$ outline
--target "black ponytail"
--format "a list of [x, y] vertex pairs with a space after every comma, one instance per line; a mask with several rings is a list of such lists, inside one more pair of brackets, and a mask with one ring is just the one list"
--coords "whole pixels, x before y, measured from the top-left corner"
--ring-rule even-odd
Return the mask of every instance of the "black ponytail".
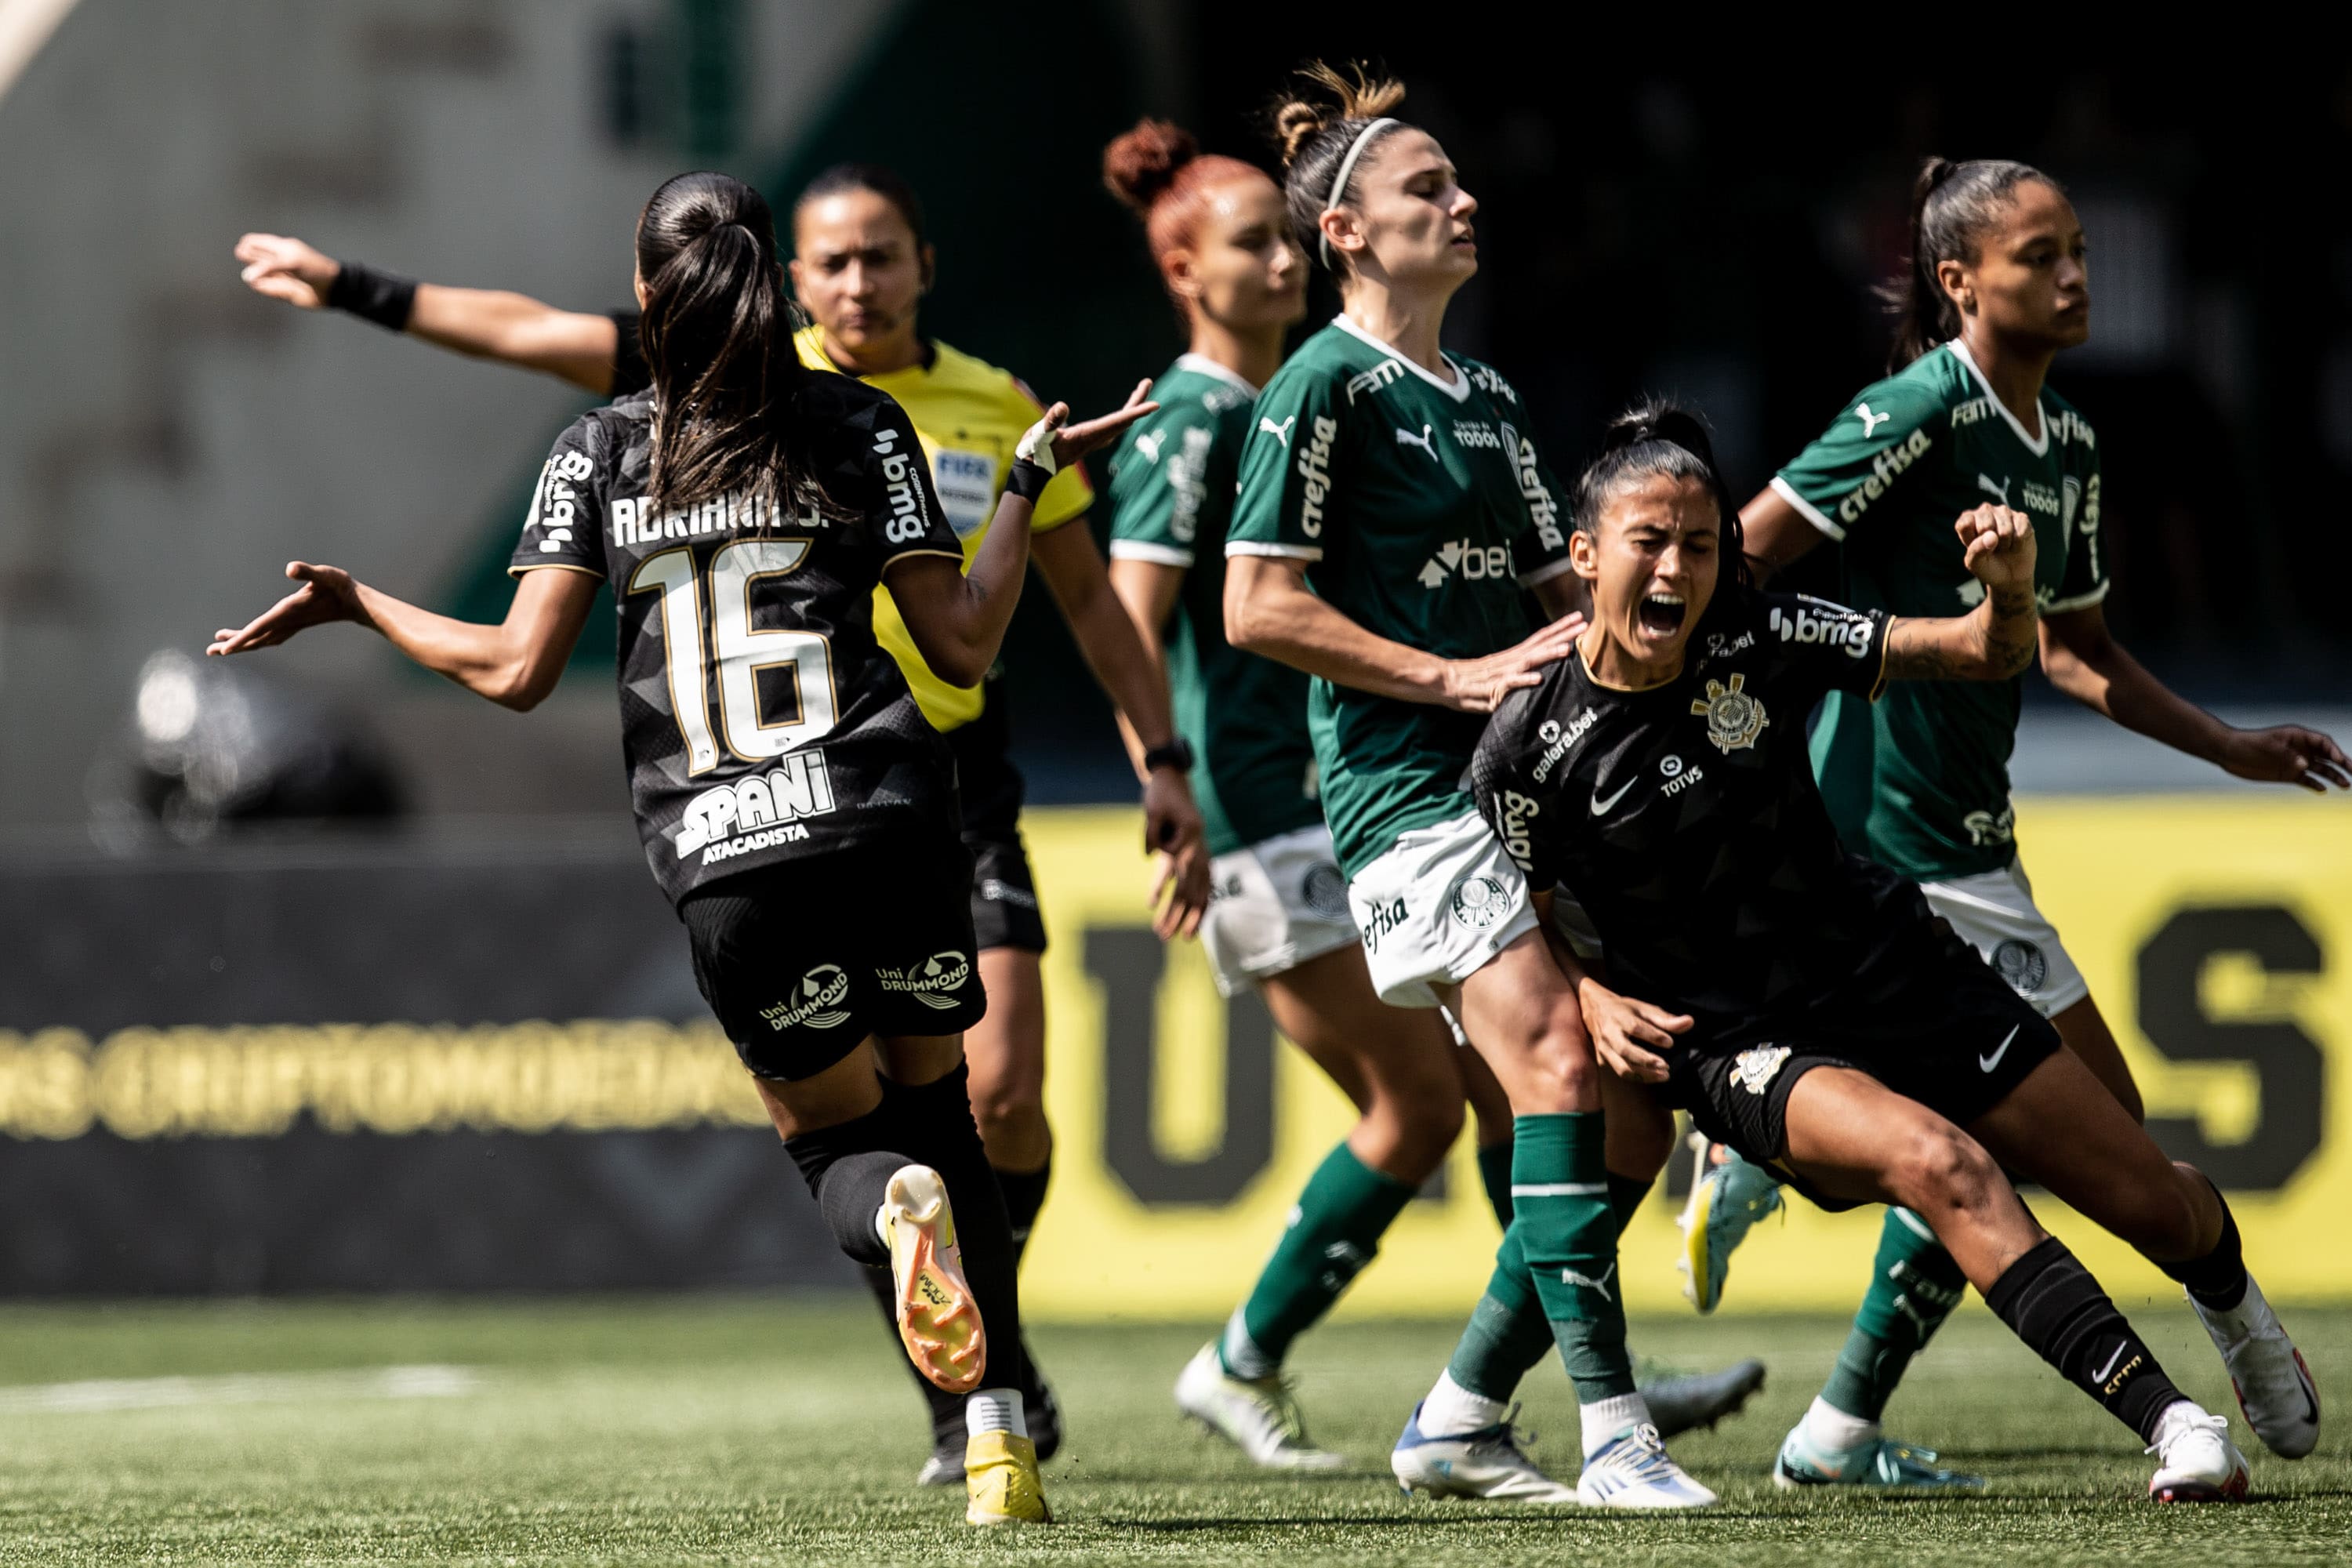
[[826, 504], [821, 489], [807, 468], [795, 417], [799, 395], [810, 374], [800, 363], [792, 340], [796, 320], [783, 290], [770, 208], [754, 189], [725, 174], [694, 172], [667, 181], [646, 204], [636, 232], [636, 268], [648, 291], [640, 332], [655, 399], [650, 480], [651, 501], [658, 516], [740, 493], [792, 515]]
[[1909, 252], [1902, 276], [1878, 291], [1897, 325], [1888, 369], [1898, 372], [1940, 343], [1960, 335], [1960, 315], [1937, 277], [1937, 266], [1945, 261], [1974, 262], [1983, 236], [1994, 226], [2021, 184], [2038, 181], [2063, 193], [2056, 182], [2027, 163], [2000, 160], [1954, 161], [1931, 156], [1923, 162], [1913, 185], [1909, 213]]
[[1701, 414], [1664, 399], [1647, 399], [1618, 416], [1607, 426], [1600, 451], [1580, 477], [1572, 497], [1572, 523], [1577, 531], [1597, 535], [1601, 516], [1609, 500], [1624, 485], [1653, 478], [1696, 479], [1707, 489], [1717, 504], [1722, 543], [1731, 580], [1743, 586], [1749, 585], [1738, 507], [1715, 460], [1710, 432]]

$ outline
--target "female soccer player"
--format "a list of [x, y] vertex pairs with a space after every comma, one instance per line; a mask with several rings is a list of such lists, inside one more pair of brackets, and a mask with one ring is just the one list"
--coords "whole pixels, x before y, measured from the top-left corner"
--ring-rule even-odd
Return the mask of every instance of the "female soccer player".
[[[1592, 923], [1609, 971], [1591, 1012], [1631, 1014], [1638, 1031], [1601, 1025], [1595, 1040], [1612, 1069], [1643, 1081], [1750, 1162], [1767, 1164], [1826, 1207], [1898, 1203], [1922, 1217], [2006, 1325], [2161, 1456], [2149, 1494], [2162, 1502], [2242, 1498], [2247, 1469], [2215, 1418], [2182, 1396], [2091, 1276], [2028, 1212], [2003, 1171], [2036, 1181], [2201, 1295], [2252, 1292], [2226, 1203], [2193, 1167], [2171, 1163], [2050, 1026], [1936, 915], [1910, 879], [1843, 849], [1809, 766], [1805, 718], [1827, 690], [1874, 701], [1888, 679], [2007, 681], [2034, 655], [2037, 527], [2025, 513], [1997, 503], [1968, 509], [1954, 529], [1976, 608], [1938, 617], [1895, 616], [1747, 587], [1736, 514], [1695, 416], [1654, 405], [1622, 417], [1576, 490], [1570, 556], [1594, 605], [1575, 653], [1500, 706], [1475, 754], [1474, 788], [1481, 809], [1534, 888], [1561, 887]], [[2284, 1337], [2256, 1352], [2273, 1363], [2294, 1361]]]
[[[795, 252], [789, 266], [798, 302], [813, 321], [794, 339], [803, 365], [857, 376], [901, 404], [921, 439], [945, 512], [970, 561], [982, 544], [1009, 473], [1013, 446], [1040, 409], [1014, 376], [920, 333], [919, 303], [934, 284], [937, 260], [916, 194], [889, 169], [848, 163], [819, 174], [798, 197], [793, 215]], [[1052, 1139], [1043, 1101], [1045, 1033], [1041, 961], [1047, 941], [1019, 823], [1025, 785], [1010, 755], [1010, 725], [1003, 681], [954, 682], [932, 671], [910, 638], [890, 592], [876, 598], [876, 634], [898, 661], [919, 707], [955, 752], [966, 846], [973, 858], [972, 910], [991, 1009], [967, 1036], [974, 1109], [1013, 1220], [1017, 1247], [1024, 1248], [1050, 1178]], [[454, 350], [551, 373], [599, 394], [627, 395], [647, 384], [637, 313], [574, 314], [516, 294], [413, 283], [355, 262], [337, 262], [293, 238], [247, 234], [236, 247], [249, 287], [298, 306], [340, 308]], [[1093, 496], [1084, 468], [1072, 464], [1034, 500], [1033, 556], [1089, 665], [1132, 731], [1142, 738], [1143, 803], [1149, 843], [1172, 854], [1176, 918], [1207, 904], [1207, 862], [1198, 812], [1185, 782], [1190, 758], [1171, 724], [1166, 688], [1109, 585], [1103, 560], [1084, 521]], [[950, 1401], [931, 1399], [935, 1447], [918, 1479], [951, 1485], [961, 1473], [961, 1415]], [[1060, 1444], [1060, 1410], [1041, 1378], [1027, 1392], [1041, 1453], [1049, 1458]], [[887, 1279], [873, 1275], [878, 1298], [887, 1298]]]
[[769, 208], [751, 188], [719, 174], [690, 174], [656, 190], [637, 225], [635, 285], [651, 387], [581, 418], [558, 439], [509, 569], [521, 579], [502, 626], [460, 623], [412, 607], [325, 565], [289, 564], [301, 586], [245, 628], [217, 633], [211, 654], [273, 646], [314, 625], [348, 619], [379, 631], [409, 658], [503, 705], [528, 710], [551, 690], [603, 580], [612, 583], [620, 622], [619, 682], [635, 809], [651, 868], [688, 928], [695, 973], [845, 1253], [869, 1265], [891, 1264], [901, 1336], [929, 1384], [966, 1398], [968, 1519], [978, 1524], [1048, 1519], [1024, 1421], [1014, 1238], [970, 1110], [961, 1035], [988, 1010], [969, 903], [969, 854], [957, 840], [954, 760], [877, 639], [874, 589], [887, 579], [920, 656], [951, 680], [975, 681], [995, 658], [1024, 579], [1031, 510], [1056, 471], [1151, 409], [1138, 394], [1118, 415], [1065, 429], [1059, 405], [1018, 441], [992, 538], [969, 563], [931, 487], [917, 433], [887, 394], [803, 366], [795, 354]]
[[[1496, 372], [1439, 348], [1445, 305], [1476, 269], [1472, 200], [1434, 138], [1392, 117], [1403, 89], [1316, 67], [1307, 73], [1318, 92], [1279, 109], [1291, 226], [1335, 274], [1343, 311], [1273, 376], [1254, 408], [1227, 542], [1224, 619], [1229, 642], [1313, 675], [1308, 719], [1323, 804], [1374, 992], [1394, 1006], [1450, 1008], [1505, 1089], [1517, 1117], [1510, 1178], [1515, 1208], [1496, 1275], [1452, 1366], [1402, 1436], [1391, 1463], [1402, 1485], [1435, 1493], [1686, 1509], [1715, 1500], [1668, 1458], [1630, 1372], [1614, 1270], [1617, 1223], [1603, 1152], [1601, 1083], [1572, 990], [1548, 950], [1518, 871], [1476, 812], [1461, 781], [1486, 711], [1572, 647], [1574, 589], [1552, 482], [1526, 435], [1517, 394]], [[1578, 1391], [1586, 1467], [1575, 1490], [1549, 1481], [1515, 1447], [1506, 1404], [1548, 1321]], [[1530, 632], [1519, 595], [1530, 587], [1559, 621]]]
[[[1868, 387], [1743, 510], [1748, 553], [1760, 574], [1785, 566], [1827, 540], [1839, 542], [1854, 602], [1898, 615], [1949, 615], [1978, 593], [1948, 533], [1948, 519], [1965, 506], [1995, 498], [2032, 518], [2041, 540], [2039, 650], [2044, 672], [2061, 690], [2117, 722], [2247, 778], [2325, 788], [2347, 784], [2347, 756], [2327, 736], [2295, 726], [2238, 731], [2172, 693], [2112, 638], [2101, 607], [2109, 587], [2095, 430], [2045, 383], [2053, 357], [2089, 335], [2089, 300], [2084, 230], [2057, 183], [2021, 163], [1928, 160], [1913, 190], [1911, 264], [1891, 295], [1900, 309], [1892, 376]], [[2083, 976], [2039, 909], [2016, 851], [2006, 763], [2016, 739], [2021, 682], [1985, 685], [1927, 682], [1900, 687], [1875, 706], [1832, 692], [1814, 740], [1822, 784], [1844, 841], [1918, 882], [1930, 904], [2042, 1016], [2135, 1120], [2142, 1099]], [[1877, 1421], [1906, 1368], [1961, 1297], [1962, 1273], [1916, 1215], [1888, 1214], [1869, 1291], [1829, 1384], [1784, 1445], [1776, 1473], [1793, 1482], [1934, 1485], [1963, 1481], [1884, 1438]], [[2301, 1363], [2267, 1351], [2284, 1339], [2261, 1294], [2200, 1298], [2190, 1303], [2231, 1366], [2247, 1421], [2274, 1453], [2299, 1458], [2317, 1441], [2317, 1392]], [[1778, 1201], [1769, 1174], [1730, 1162], [1695, 1188], [1685, 1265], [1703, 1310], [1718, 1297], [1730, 1247]]]

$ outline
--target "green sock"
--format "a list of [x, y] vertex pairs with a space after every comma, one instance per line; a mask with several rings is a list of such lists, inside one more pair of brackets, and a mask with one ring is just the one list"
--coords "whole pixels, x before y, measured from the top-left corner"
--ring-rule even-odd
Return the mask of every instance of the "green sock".
[[[1552, 1328], [1542, 1313], [1511, 1218], [1507, 1158], [1513, 1144], [1507, 1142], [1479, 1150], [1478, 1160], [1490, 1198], [1507, 1229], [1496, 1268], [1447, 1368], [1456, 1385], [1488, 1398], [1508, 1401], [1525, 1374], [1555, 1348]], [[1636, 1213], [1654, 1182], [1611, 1174], [1606, 1177], [1612, 1215], [1619, 1234]], [[1499, 1177], [1489, 1166], [1502, 1166]]]
[[1889, 1208], [1885, 1217], [1871, 1284], [1822, 1396], [1833, 1408], [1862, 1420], [1877, 1421], [1910, 1363], [1959, 1303], [1966, 1290], [1966, 1278], [1921, 1218], [1907, 1209]]
[[1616, 1223], [1609, 1200], [1601, 1112], [1521, 1116], [1516, 1119], [1513, 1192], [1517, 1215], [1514, 1222], [1528, 1273], [1580, 1404], [1589, 1405], [1634, 1393], [1617, 1268]]
[[1226, 1371], [1238, 1378], [1264, 1378], [1276, 1372], [1295, 1338], [1324, 1316], [1378, 1250], [1379, 1240], [1414, 1194], [1414, 1188], [1365, 1165], [1344, 1142], [1328, 1153], [1302, 1191], [1289, 1223], [1248, 1297], [1228, 1324], [1219, 1350]]

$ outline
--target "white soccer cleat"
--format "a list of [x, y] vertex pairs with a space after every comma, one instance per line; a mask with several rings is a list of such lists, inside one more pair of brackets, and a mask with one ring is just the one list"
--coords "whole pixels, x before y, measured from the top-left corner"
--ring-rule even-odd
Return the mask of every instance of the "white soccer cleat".
[[2294, 1460], [2312, 1453], [2320, 1434], [2320, 1407], [2315, 1384], [2304, 1360], [2253, 1280], [2249, 1276], [2244, 1299], [2231, 1311], [2215, 1311], [2189, 1298], [2190, 1303], [2221, 1356], [2244, 1416], [2252, 1431], [2273, 1454]]
[[1718, 1502], [1717, 1495], [1695, 1480], [1668, 1457], [1655, 1426], [1645, 1423], [1625, 1431], [1587, 1459], [1575, 1490], [1576, 1500], [1585, 1506], [1622, 1510], [1674, 1510], [1704, 1508]]
[[1573, 1504], [1579, 1500], [1578, 1492], [1546, 1477], [1521, 1450], [1508, 1417], [1495, 1426], [1451, 1436], [1425, 1436], [1417, 1426], [1422, 1408], [1417, 1405], [1391, 1456], [1391, 1470], [1403, 1492], [1442, 1499], [1478, 1499], [1542, 1504]]
[[2159, 1457], [2159, 1466], [2148, 1487], [2150, 1500], [2162, 1503], [2232, 1502], [2244, 1500], [2251, 1478], [2245, 1458], [2226, 1437], [2227, 1418], [2210, 1415], [2183, 1400], [2161, 1421], [2157, 1442], [2145, 1451]]
[[1255, 1463], [1272, 1469], [1328, 1470], [1345, 1467], [1345, 1456], [1314, 1447], [1307, 1439], [1302, 1416], [1289, 1390], [1279, 1378], [1255, 1381], [1234, 1378], [1225, 1370], [1214, 1342], [1203, 1347], [1185, 1366], [1173, 1388], [1178, 1408], [1213, 1432], [1232, 1441]]

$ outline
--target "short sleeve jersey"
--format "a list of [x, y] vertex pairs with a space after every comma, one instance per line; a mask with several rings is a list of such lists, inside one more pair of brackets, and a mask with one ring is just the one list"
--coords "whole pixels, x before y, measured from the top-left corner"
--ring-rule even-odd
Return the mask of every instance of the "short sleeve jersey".
[[[1447, 658], [1484, 658], [1522, 639], [1531, 629], [1521, 590], [1569, 570], [1559, 489], [1523, 428], [1528, 417], [1509, 383], [1486, 364], [1449, 355], [1444, 381], [1342, 318], [1308, 339], [1261, 393], [1244, 451], [1227, 552], [1303, 560], [1311, 589], [1375, 635]], [[1481, 717], [1337, 686], [1318, 678], [1310, 684], [1309, 723], [1324, 808], [1343, 868], [1352, 879], [1406, 832], [1470, 813], [1463, 775], [1484, 724]]]
[[1880, 999], [1898, 989], [1931, 920], [1914, 886], [1883, 867], [1846, 853], [1831, 823], [1808, 763], [1807, 715], [1829, 690], [1871, 700], [1882, 682], [1888, 617], [1799, 595], [1766, 595], [1726, 585], [1692, 637], [1682, 674], [1660, 687], [1627, 691], [1595, 680], [1580, 654], [1549, 667], [1538, 685], [1512, 694], [1491, 718], [1473, 765], [1478, 807], [1537, 889], [1561, 888], [1580, 905], [1601, 942], [1614, 988], [1695, 1017], [1692, 1043], [1703, 1048], [1799, 1020], [1828, 1002]]
[[614, 589], [624, 748], [636, 821], [655, 877], [673, 901], [734, 871], [840, 850], [915, 824], [953, 821], [953, 766], [944, 741], [921, 715], [897, 665], [876, 643], [874, 592], [888, 564], [908, 555], [961, 556], [930, 488], [916, 432], [892, 399], [845, 377], [818, 376], [802, 393], [802, 415], [815, 431], [810, 467], [840, 515], [785, 516], [769, 497], [731, 496], [664, 517], [654, 514], [647, 492], [652, 397], [640, 394], [583, 416], [560, 437], [540, 479], [509, 571], [565, 568], [605, 578]]
[[[895, 398], [913, 425], [931, 468], [935, 493], [968, 564], [981, 546], [1009, 474], [1016, 443], [1044, 412], [1036, 399], [1013, 374], [933, 341], [924, 362], [899, 371], [858, 379]], [[985, 704], [984, 687], [954, 687], [937, 677], [920, 657], [887, 590], [878, 590], [874, 619], [880, 644], [896, 658], [924, 714], [942, 731], [978, 719]], [[1084, 514], [1092, 503], [1092, 486], [1083, 465], [1074, 465], [1054, 476], [1037, 500], [1032, 517], [1032, 532], [1048, 532]], [[614, 313], [623, 348], [616, 363], [615, 395], [643, 387], [642, 354], [636, 350], [637, 317], [629, 311]], [[824, 352], [822, 330], [811, 325], [796, 333], [795, 345], [801, 363], [812, 369], [838, 372]]]
[[1228, 368], [1190, 353], [1179, 358], [1153, 384], [1160, 410], [1130, 428], [1110, 459], [1108, 489], [1113, 508], [1110, 554], [1185, 570], [1169, 637], [1167, 666], [1176, 726], [1197, 754], [1192, 780], [1213, 855], [1228, 853], [1320, 822], [1313, 753], [1307, 731], [1308, 678], [1286, 666], [1232, 647], [1223, 634], [1224, 552], [1241, 450], [1252, 426], [1256, 389]]
[[[2033, 520], [2037, 542], [2036, 597], [2043, 614], [2098, 605], [2110, 586], [2100, 531], [2099, 464], [2095, 432], [2069, 404], [2044, 391], [2038, 433], [2030, 434], [1992, 392], [1959, 342], [1936, 348], [1897, 374], [1871, 386], [1771, 482], [1773, 489], [1843, 549], [1847, 593], [1856, 605], [1906, 616], [1952, 616], [1981, 602], [1984, 588], [1966, 569], [1954, 525], [1960, 513], [1980, 504], [2004, 503]], [[1822, 778], [1840, 826], [1855, 846], [1916, 879], [1934, 881], [2002, 868], [2014, 856], [2008, 769], [2021, 708], [2021, 678], [2003, 682], [1906, 682], [1871, 709], [1835, 698], [1825, 710], [1816, 752], [1842, 761]]]

